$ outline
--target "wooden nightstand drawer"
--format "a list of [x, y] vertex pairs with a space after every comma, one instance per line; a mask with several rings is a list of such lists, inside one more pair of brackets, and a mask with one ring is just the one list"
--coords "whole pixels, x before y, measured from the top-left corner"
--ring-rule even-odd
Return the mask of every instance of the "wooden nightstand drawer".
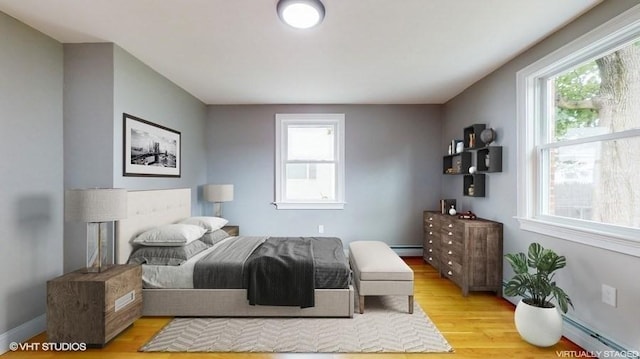
[[117, 265], [101, 273], [83, 273], [79, 271], [72, 272], [47, 282], [47, 330], [48, 340], [52, 342], [80, 342], [92, 345], [102, 346], [133, 323], [142, 313], [142, 294], [141, 265]]
[[239, 226], [237, 225], [227, 225], [221, 228], [225, 231], [231, 236], [239, 236]]

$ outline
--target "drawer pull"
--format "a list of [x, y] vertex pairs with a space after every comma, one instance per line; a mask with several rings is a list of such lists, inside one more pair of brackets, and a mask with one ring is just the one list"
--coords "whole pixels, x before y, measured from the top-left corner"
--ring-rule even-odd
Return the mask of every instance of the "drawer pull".
[[452, 276], [453, 272], [452, 274], [452, 271], [448, 271], [447, 274], [450, 276]]
[[433, 249], [429, 249], [429, 252], [432, 253], [433, 251]]
[[433, 231], [432, 233], [430, 230], [429, 235], [433, 235]]
[[452, 236], [452, 232], [448, 232], [448, 235], [451, 236]]
[[433, 224], [429, 224], [429, 227], [433, 227]]
[[451, 224], [449, 224], [448, 227], [451, 228], [454, 226]]
[[135, 290], [133, 290], [118, 298], [115, 301], [115, 310], [116, 312], [127, 306], [129, 304], [135, 301]]
[[452, 261], [448, 261], [448, 265], [451, 266], [452, 266]]
[[450, 251], [449, 249], [448, 254], [451, 255], [452, 253], [451, 249]]
[[452, 241], [451, 240], [447, 243], [450, 245], [452, 245]]
[[428, 243], [431, 244], [434, 242], [431, 240], [430, 239]]
[[430, 256], [428, 260], [431, 261], [434, 259], [431, 257]]
[[429, 217], [429, 221], [432, 221], [434, 219], [431, 217]]

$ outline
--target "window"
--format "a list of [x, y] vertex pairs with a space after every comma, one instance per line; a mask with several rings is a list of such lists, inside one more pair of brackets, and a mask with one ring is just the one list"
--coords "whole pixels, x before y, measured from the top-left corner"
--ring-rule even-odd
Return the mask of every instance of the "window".
[[344, 114], [276, 114], [276, 185], [275, 204], [278, 209], [343, 209], [344, 203], [344, 171]]
[[635, 7], [600, 27], [522, 70], [517, 74], [518, 110], [518, 218], [523, 229], [640, 256], [640, 162], [637, 157], [640, 152], [640, 34], [640, 7]]

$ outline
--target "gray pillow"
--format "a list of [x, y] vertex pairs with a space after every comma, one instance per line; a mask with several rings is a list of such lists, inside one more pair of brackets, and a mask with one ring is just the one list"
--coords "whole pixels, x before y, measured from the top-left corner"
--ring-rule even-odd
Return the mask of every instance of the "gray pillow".
[[178, 266], [184, 263], [190, 258], [208, 248], [207, 244], [199, 240], [195, 240], [184, 246], [141, 246], [135, 249], [129, 258], [128, 263], [135, 264], [162, 265]]
[[221, 229], [218, 229], [211, 232], [207, 233], [199, 239], [210, 246], [212, 246], [224, 239], [229, 237], [229, 234], [225, 231]]

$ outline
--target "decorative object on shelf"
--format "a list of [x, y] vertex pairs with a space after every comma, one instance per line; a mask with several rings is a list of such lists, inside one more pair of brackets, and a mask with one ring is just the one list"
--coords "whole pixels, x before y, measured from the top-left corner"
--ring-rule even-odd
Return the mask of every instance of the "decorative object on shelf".
[[490, 156], [488, 153], [485, 157], [485, 165], [488, 169], [490, 166]]
[[474, 184], [470, 184], [468, 190], [469, 197], [470, 196], [474, 196]]
[[496, 134], [494, 129], [490, 128], [485, 128], [480, 134], [480, 138], [485, 144], [487, 146], [491, 143], [496, 140]]
[[[562, 317], [556, 307], [550, 300], [554, 297], [558, 306], [563, 313], [567, 313], [569, 304], [573, 308], [572, 302], [566, 292], [557, 286], [554, 276], [555, 271], [566, 266], [566, 257], [557, 255], [553, 250], [543, 248], [539, 243], [531, 243], [528, 248], [528, 253], [506, 254], [505, 258], [509, 262], [515, 273], [514, 277], [505, 284], [504, 294], [508, 296], [521, 296], [522, 298], [518, 304], [514, 316], [516, 328], [523, 339], [536, 346], [547, 347], [554, 345], [560, 340], [562, 333]], [[529, 273], [529, 268], [535, 269], [535, 273]]]
[[477, 169], [475, 166], [471, 166], [469, 169], [469, 174], [473, 174], [476, 173]]
[[455, 154], [463, 152], [464, 148], [464, 143], [462, 140], [454, 139], [451, 142], [450, 146], [451, 148], [451, 153], [449, 154]]
[[461, 214], [459, 214], [458, 218], [460, 219], [464, 219], [473, 220], [477, 219], [477, 217], [472, 211], [468, 211]]
[[464, 148], [471, 150], [475, 149], [485, 147], [485, 145], [480, 136], [481, 132], [486, 128], [486, 124], [474, 124], [463, 129]]
[[448, 154], [451, 155], [453, 154], [453, 151], [452, 146], [453, 145], [449, 144], [448, 149]]
[[448, 211], [449, 214], [453, 216], [454, 215], [456, 215], [457, 211], [456, 212], [455, 206], [452, 205], [450, 209]]
[[464, 148], [463, 146], [463, 142], [457, 142], [456, 145], [456, 153], [460, 153], [463, 152]]
[[181, 133], [171, 129], [142, 119], [123, 112], [123, 176], [181, 177]]
[[451, 208], [451, 207], [455, 208], [456, 204], [456, 199], [441, 199], [440, 202], [440, 210], [441, 214], [447, 214], [449, 208]]
[[214, 216], [218, 217], [222, 217], [222, 202], [228, 202], [233, 201], [234, 195], [234, 188], [233, 184], [224, 184], [220, 185], [216, 184], [209, 184], [204, 186], [204, 199], [210, 202], [214, 202]]
[[116, 221], [127, 217], [127, 193], [126, 189], [108, 188], [93, 189], [73, 189], [65, 191], [65, 220], [87, 222], [87, 233], [86, 264], [85, 273], [103, 272], [113, 265], [113, 233], [110, 241], [106, 239], [107, 233], [106, 222]]

